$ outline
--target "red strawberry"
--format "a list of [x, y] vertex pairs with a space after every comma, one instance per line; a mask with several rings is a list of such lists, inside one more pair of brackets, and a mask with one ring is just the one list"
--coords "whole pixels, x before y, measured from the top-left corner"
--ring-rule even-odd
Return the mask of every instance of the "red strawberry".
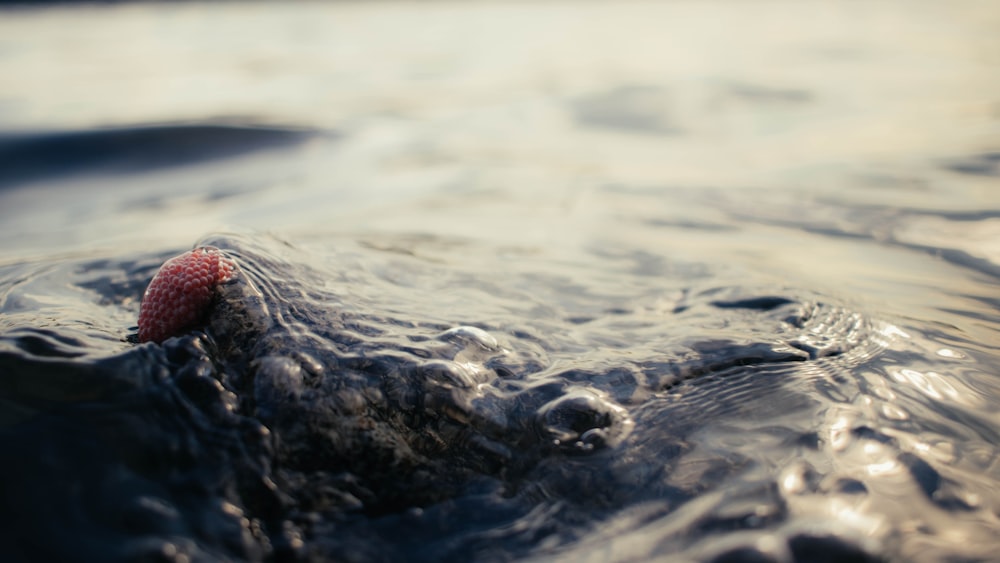
[[235, 275], [236, 263], [214, 247], [200, 247], [166, 261], [149, 284], [142, 299], [138, 321], [138, 335], [140, 342], [152, 341], [158, 343], [199, 323], [205, 316], [212, 301], [215, 286], [231, 279]]

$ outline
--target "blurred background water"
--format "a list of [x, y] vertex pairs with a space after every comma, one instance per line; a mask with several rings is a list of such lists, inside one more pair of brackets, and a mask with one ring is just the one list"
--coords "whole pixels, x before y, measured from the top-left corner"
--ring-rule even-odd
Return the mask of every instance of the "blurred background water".
[[[986, 212], [996, 208], [998, 17], [992, 4], [765, 2], [541, 3], [305, 3], [284, 7], [262, 4], [151, 4], [6, 10], [2, 19], [3, 96], [0, 121], [13, 143], [32, 133], [60, 133], [166, 124], [177, 127], [176, 138], [134, 151], [151, 150], [166, 166], [151, 168], [157, 174], [101, 176], [99, 166], [78, 170], [68, 188], [64, 176], [29, 175], [31, 189], [8, 180], [3, 208], [7, 253], [18, 255], [44, 243], [64, 251], [72, 245], [116, 244], [142, 236], [184, 244], [191, 239], [174, 216], [183, 215], [189, 229], [212, 230], [225, 223], [263, 228], [336, 223], [384, 228], [380, 216], [423, 229], [431, 219], [420, 213], [357, 213], [358, 205], [411, 205], [420, 199], [439, 212], [450, 205], [469, 207], [454, 215], [487, 214], [473, 202], [491, 198], [579, 215], [604, 204], [597, 192], [615, 184], [665, 190], [715, 188], [738, 194], [740, 211], [774, 210], [773, 196], [801, 209], [782, 218], [818, 224], [861, 207], [911, 212], [888, 229], [907, 242], [932, 246], [947, 240], [982, 258], [995, 257], [995, 222]], [[282, 154], [267, 152], [239, 162], [210, 161], [205, 168], [173, 166], [171, 151], [199, 141], [191, 126], [219, 123], [297, 129], [307, 141]], [[206, 159], [250, 147], [235, 137], [197, 149]], [[712, 211], [698, 207], [673, 212], [681, 218]], [[945, 213], [983, 215], [962, 220], [941, 216]], [[214, 192], [215, 204], [190, 201]], [[823, 216], [808, 204], [825, 200]], [[16, 153], [4, 159], [5, 169], [17, 164]], [[876, 230], [859, 217], [858, 230]]]
[[[830, 486], [809, 490], [826, 498], [813, 511], [791, 500], [816, 473], [848, 478], [814, 460], [808, 472], [778, 461], [788, 445], [765, 451], [759, 482], [779, 487], [788, 513], [762, 524], [691, 525], [676, 499], [653, 511], [632, 495], [581, 518], [587, 525], [552, 515], [567, 528], [597, 530], [553, 540], [502, 537], [497, 555], [612, 559], [749, 557], [808, 560], [811, 552], [795, 541], [808, 528], [854, 530], [837, 536], [873, 558], [989, 560], [998, 546], [997, 374], [1000, 358], [1000, 11], [993, 1], [677, 1], [653, 2], [493, 2], [171, 3], [11, 7], [0, 10], [0, 328], [9, 374], [3, 396], [9, 412], [35, 413], [42, 402], [77, 394], [59, 377], [24, 391], [40, 356], [68, 355], [99, 361], [133, 353], [127, 340], [144, 286], [161, 260], [216, 232], [240, 233], [220, 240], [275, 284], [274, 310], [324, 308], [315, 296], [333, 282], [306, 284], [307, 271], [347, 283], [346, 294], [327, 295], [390, 327], [425, 322], [473, 325], [497, 335], [513, 350], [542, 346], [552, 358], [520, 363], [517, 375], [570, 380], [571, 357], [590, 349], [586, 369], [607, 374], [623, 364], [659, 362], [680, 379], [727, 365], [771, 360], [739, 355], [735, 341], [769, 342], [789, 331], [726, 311], [780, 309], [782, 302], [740, 301], [764, 295], [818, 307], [810, 337], [794, 341], [816, 361], [833, 348], [862, 350], [839, 367], [860, 383], [840, 408], [806, 392], [824, 405], [773, 424], [820, 428], [823, 460], [851, 451], [843, 467], [872, 494], [845, 509]], [[654, 436], [653, 419], [704, 410], [748, 391], [707, 386], [680, 407], [663, 407], [665, 386], [628, 399], [600, 387], [629, 412], [640, 436]], [[712, 496], [739, 489], [727, 479], [717, 488], [673, 483], [693, 499], [685, 507], [744, 507], [754, 503]], [[332, 558], [368, 557], [319, 540], [334, 533], [289, 517], [315, 552]], [[635, 437], [623, 446], [639, 467], [676, 459]], [[662, 333], [701, 341], [688, 356], [658, 342]], [[523, 497], [512, 518], [524, 528], [544, 527]], [[899, 470], [917, 488], [879, 488], [877, 477]], [[619, 313], [643, 328], [621, 343]], [[440, 547], [425, 558], [492, 553]], [[857, 452], [835, 441], [844, 432], [868, 443]], [[710, 443], [726, 432], [710, 430], [690, 443]], [[757, 446], [750, 437], [730, 450], [745, 455]], [[381, 523], [364, 532], [377, 535], [403, 524]], [[286, 262], [274, 261], [288, 245], [300, 248]], [[710, 350], [722, 330], [731, 346]], [[395, 264], [396, 256], [414, 256], [418, 263]], [[515, 326], [531, 326], [534, 345]], [[712, 306], [688, 320], [685, 310]]]

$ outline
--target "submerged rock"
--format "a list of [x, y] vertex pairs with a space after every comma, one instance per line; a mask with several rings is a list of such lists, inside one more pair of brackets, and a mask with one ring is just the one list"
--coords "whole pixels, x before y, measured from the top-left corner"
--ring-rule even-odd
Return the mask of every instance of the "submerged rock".
[[[102, 386], [99, 394], [54, 402], [56, 395], [9, 395], [11, 377], [54, 362], [60, 347], [28, 346], [29, 334], [7, 333], [3, 365], [28, 365], [8, 378], [8, 397], [36, 413], [0, 433], [0, 450], [18, 461], [0, 465], [0, 481], [11, 485], [0, 507], [10, 525], [0, 528], [0, 543], [13, 560], [477, 560], [481, 559], [628, 560], [681, 556], [699, 560], [812, 560], [818, 554], [839, 554], [854, 560], [905, 559], [916, 553], [899, 535], [914, 515], [898, 503], [898, 491], [912, 491], [926, 521], [941, 525], [955, 510], [970, 515], [962, 530], [987, 537], [986, 493], [913, 445], [903, 425], [892, 427], [866, 406], [892, 395], [881, 373], [913, 356], [901, 348], [898, 328], [822, 298], [788, 289], [705, 286], [703, 280], [680, 278], [668, 301], [653, 285], [611, 297], [581, 275], [577, 292], [540, 273], [541, 264], [517, 263], [506, 273], [487, 275], [473, 266], [351, 244], [316, 252], [269, 238], [218, 236], [203, 241], [239, 264], [241, 274], [215, 288], [215, 302], [202, 326], [179, 336], [98, 357], [61, 360], [58, 365]], [[141, 284], [88, 282], [112, 302]], [[923, 417], [913, 402], [897, 401], [897, 412]]]

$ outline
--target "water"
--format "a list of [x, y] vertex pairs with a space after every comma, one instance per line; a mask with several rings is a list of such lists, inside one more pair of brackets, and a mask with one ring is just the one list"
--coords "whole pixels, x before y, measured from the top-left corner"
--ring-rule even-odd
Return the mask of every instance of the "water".
[[[988, 2], [716, 3], [419, 3], [64, 7], [0, 12], [0, 376], [0, 548], [6, 560], [416, 560], [978, 561], [995, 558], [1000, 514], [998, 459], [1000, 212], [1000, 15]], [[133, 343], [142, 290], [164, 260], [200, 243], [216, 246], [238, 261], [241, 275], [223, 287], [205, 325], [159, 345]]]

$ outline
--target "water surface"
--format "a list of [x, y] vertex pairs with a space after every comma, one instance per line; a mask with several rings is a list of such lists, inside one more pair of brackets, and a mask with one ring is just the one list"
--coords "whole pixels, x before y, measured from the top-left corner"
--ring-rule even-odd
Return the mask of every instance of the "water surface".
[[[11, 560], [552, 560], [639, 561], [989, 560], [997, 550], [1000, 255], [1000, 19], [989, 2], [719, 2], [455, 3], [71, 6], [0, 13], [0, 241], [0, 482], [4, 483], [0, 550]], [[222, 288], [205, 325], [161, 344], [135, 344], [135, 323], [143, 290], [162, 261], [199, 243], [219, 247], [238, 262], [242, 274]]]

